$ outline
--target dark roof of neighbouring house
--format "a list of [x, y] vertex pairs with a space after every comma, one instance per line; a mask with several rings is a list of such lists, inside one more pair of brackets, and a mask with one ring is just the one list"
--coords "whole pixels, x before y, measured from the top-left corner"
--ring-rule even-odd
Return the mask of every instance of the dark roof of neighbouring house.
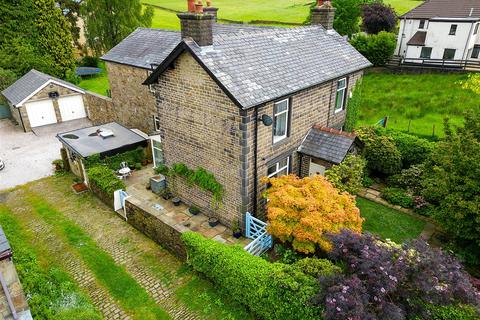
[[70, 83], [65, 81], [46, 74], [36, 70], [32, 69], [27, 73], [2, 92], [6, 99], [9, 100], [12, 105], [16, 106], [21, 103], [36, 91], [46, 84], [48, 81], [53, 81], [63, 86], [69, 87], [80, 92], [84, 92], [84, 90]]
[[402, 17], [417, 19], [449, 18], [465, 19], [476, 18], [476, 19], [480, 18], [480, 0], [427, 0], [422, 4], [406, 13]]
[[326, 30], [320, 26], [312, 26], [293, 28], [265, 27], [256, 27], [240, 25], [220, 25], [216, 24], [214, 28], [213, 46], [200, 47], [191, 38], [181, 40], [178, 32], [150, 29], [138, 29], [103, 57], [104, 60], [146, 68], [153, 64], [159, 65], [155, 72], [147, 79], [146, 84], [153, 83], [175, 58], [187, 49], [236, 104], [245, 109], [259, 105], [278, 98], [371, 66], [370, 62], [357, 51], [341, 36], [333, 30]]
[[[84, 158], [94, 154], [98, 154], [102, 155], [110, 152], [116, 150], [124, 149], [129, 147], [133, 148], [138, 145], [143, 143], [148, 140], [135, 132], [115, 122], [113, 122], [104, 124], [57, 134], [57, 138], [64, 144], [68, 146], [71, 150]], [[110, 137], [104, 138], [98, 135], [98, 130], [111, 130], [114, 135]]]
[[2, 260], [11, 256], [11, 254], [12, 256], [11, 247], [7, 239], [2, 227], [0, 225], [0, 260]]
[[424, 46], [427, 32], [425, 31], [417, 31], [407, 43], [407, 45], [420, 46]]
[[298, 149], [300, 153], [330, 162], [336, 164], [341, 163], [354, 143], [356, 138], [356, 134], [341, 131], [331, 128], [317, 126], [313, 126], [309, 131]]

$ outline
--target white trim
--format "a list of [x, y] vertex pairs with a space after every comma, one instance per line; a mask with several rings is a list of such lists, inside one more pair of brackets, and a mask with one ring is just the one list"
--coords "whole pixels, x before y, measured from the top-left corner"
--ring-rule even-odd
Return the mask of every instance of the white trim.
[[[153, 118], [154, 116], [154, 131], [156, 132], [160, 132], [160, 119], [158, 115], [154, 115]], [[157, 125], [157, 120], [158, 122], [158, 128]]]
[[[274, 102], [273, 119], [274, 119], [273, 136], [273, 143], [276, 143], [286, 138], [287, 138], [288, 134], [289, 126], [289, 120], [290, 104], [290, 100], [291, 99], [287, 98], [282, 100]], [[283, 114], [286, 114], [285, 125], [285, 134], [281, 136], [275, 136], [275, 131], [276, 117]], [[287, 104], [287, 109], [278, 113], [275, 113], [275, 106], [278, 104], [285, 102], [286, 100]]]
[[[336, 91], [334, 108], [334, 112], [335, 114], [340, 112], [344, 110], [345, 108], [346, 93], [348, 85], [347, 81], [347, 77], [337, 80], [336, 85]], [[341, 108], [337, 108], [337, 95], [339, 91], [343, 91], [344, 93], [343, 95]], [[338, 83], [342, 81], [343, 79], [345, 82], [345, 84], [343, 88], [339, 89], [338, 87]]]
[[85, 91], [79, 89], [65, 84], [52, 79], [50, 79], [47, 81], [19, 103], [14, 106], [17, 108], [22, 107], [24, 103], [47, 86], [52, 83], [72, 90], [78, 92], [82, 94], [85, 94]]
[[163, 149], [161, 149], [154, 147], [154, 141], [161, 143], [161, 136], [159, 135], [151, 135], [153, 136], [149, 136], [151, 144], [152, 157], [153, 163], [153, 168], [155, 168], [157, 167], [155, 161], [155, 149], [162, 151], [162, 155], [163, 153]]
[[276, 166], [276, 171], [268, 175], [268, 178], [270, 178], [274, 176], [280, 172], [286, 169], [287, 173], [287, 176], [290, 172], [289, 168], [290, 162], [290, 155], [286, 157], [287, 162], [286, 165], [287, 166], [279, 167], [280, 162], [286, 160], [284, 159], [283, 159], [268, 167], [267, 170], [271, 167]]

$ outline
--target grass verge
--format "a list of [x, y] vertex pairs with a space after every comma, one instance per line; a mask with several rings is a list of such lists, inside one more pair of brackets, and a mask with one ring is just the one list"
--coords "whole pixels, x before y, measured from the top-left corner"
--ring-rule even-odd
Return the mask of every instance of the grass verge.
[[15, 264], [19, 278], [25, 293], [29, 298], [28, 302], [32, 315], [36, 319], [43, 319], [47, 320], [52, 319], [60, 320], [73, 319], [73, 315], [77, 320], [91, 320], [102, 319], [101, 315], [88, 298], [83, 294], [75, 283], [63, 269], [57, 267], [45, 258], [43, 260], [43, 265], [38, 261], [37, 256], [42, 256], [38, 244], [32, 246], [33, 241], [31, 236], [20, 224], [11, 210], [5, 206], [0, 205], [0, 222], [14, 253], [13, 260]]
[[371, 233], [376, 234], [385, 239], [389, 239], [399, 244], [418, 237], [422, 231], [425, 225], [424, 221], [403, 213], [399, 211], [382, 205], [361, 197], [357, 197], [357, 207], [360, 209], [361, 215], [366, 220], [363, 224], [363, 230]]
[[122, 267], [118, 266], [110, 256], [98, 247], [94, 241], [79, 227], [68, 219], [60, 212], [56, 210], [42, 199], [33, 193], [29, 193], [26, 199], [43, 220], [52, 226], [58, 236], [66, 240], [78, 253], [97, 278], [109, 291], [113, 298], [115, 298], [126, 311], [132, 314], [134, 319], [170, 319], [169, 315], [155, 303], [155, 302], [147, 293]]
[[108, 96], [109, 84], [108, 75], [106, 70], [105, 63], [101, 62], [99, 66], [103, 71], [98, 75], [82, 79], [79, 83], [78, 86], [84, 89], [104, 96]]

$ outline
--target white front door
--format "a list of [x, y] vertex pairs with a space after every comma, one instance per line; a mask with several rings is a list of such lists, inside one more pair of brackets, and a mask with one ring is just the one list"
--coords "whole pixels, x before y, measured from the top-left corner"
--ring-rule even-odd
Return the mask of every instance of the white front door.
[[161, 164], [163, 164], [163, 153], [160, 134], [155, 136], [150, 136], [151, 141], [152, 151], [153, 158], [154, 168], [158, 167]]
[[58, 101], [60, 111], [62, 119], [62, 121], [68, 121], [87, 117], [86, 114], [82, 95], [75, 95], [73, 96], [68, 96], [59, 98]]
[[49, 99], [48, 100], [44, 100], [27, 103], [26, 102], [25, 106], [30, 124], [31, 127], [36, 127], [56, 123], [57, 120], [54, 108], [53, 101]]

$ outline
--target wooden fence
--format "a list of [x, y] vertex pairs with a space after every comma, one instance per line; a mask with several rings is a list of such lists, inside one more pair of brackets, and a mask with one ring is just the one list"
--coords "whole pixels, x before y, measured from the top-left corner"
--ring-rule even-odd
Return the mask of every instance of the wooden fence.
[[448, 71], [454, 71], [456, 70], [461, 71], [476, 72], [480, 72], [480, 61], [474, 60], [461, 60], [439, 59], [406, 58], [398, 56], [394, 56], [387, 62], [387, 67], [402, 67], [413, 68], [430, 69], [434, 69]]

